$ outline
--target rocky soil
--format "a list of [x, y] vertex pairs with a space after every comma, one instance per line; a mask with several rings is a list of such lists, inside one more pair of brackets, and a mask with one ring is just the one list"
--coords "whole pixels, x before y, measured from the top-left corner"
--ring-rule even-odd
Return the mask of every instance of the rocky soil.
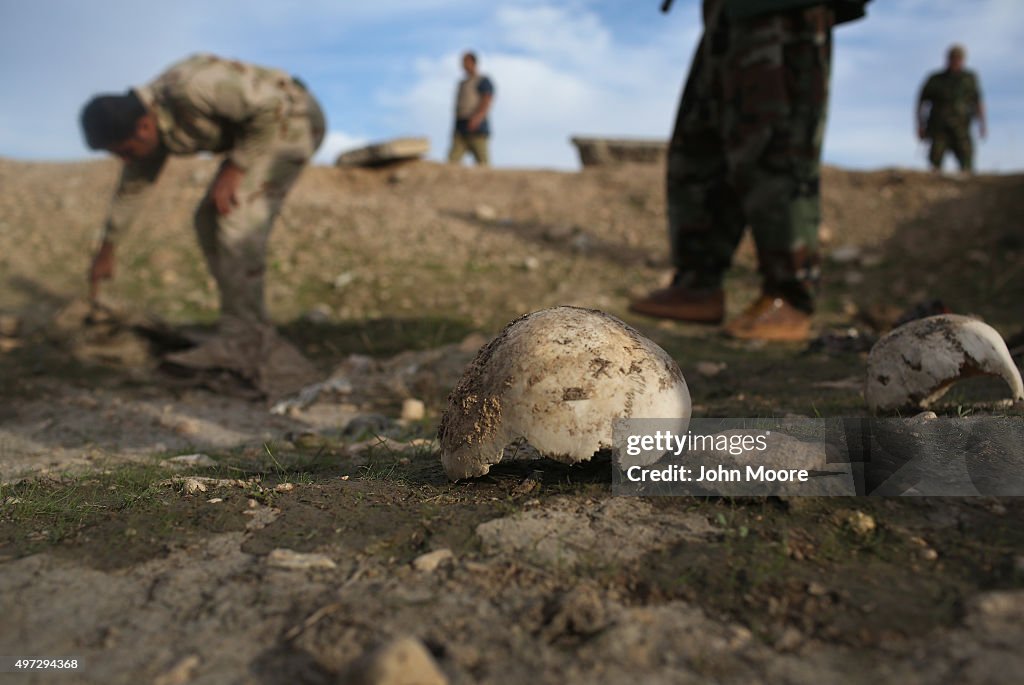
[[[698, 416], [854, 416], [867, 414], [861, 394], [866, 346], [910, 308], [937, 300], [953, 311], [979, 315], [1012, 340], [1020, 332], [1024, 281], [1024, 177], [954, 179], [895, 169], [866, 173], [827, 169], [824, 181], [826, 277], [817, 321], [823, 336], [808, 348], [729, 343], [707, 327], [655, 322], [627, 315], [628, 299], [666, 279], [662, 171], [641, 166], [570, 173], [464, 169], [424, 163], [371, 171], [315, 168], [303, 175], [272, 237], [268, 279], [270, 306], [283, 334], [312, 359], [328, 382], [301, 398], [256, 399], [226, 378], [177, 378], [158, 368], [158, 353], [210, 328], [217, 300], [188, 220], [215, 168], [211, 160], [176, 161], [167, 169], [145, 218], [119, 247], [117, 279], [103, 293], [114, 314], [87, 317], [84, 275], [118, 169], [114, 163], [38, 164], [0, 160], [0, 611], [0, 656], [78, 657], [83, 667], [59, 677], [67, 683], [619, 683], [868, 683], [1017, 683], [1024, 677], [1024, 503], [1018, 499], [613, 498], [607, 460], [575, 467], [518, 458], [475, 480], [447, 483], [434, 437], [446, 396], [479, 346], [515, 316], [558, 303], [600, 308], [623, 318], [664, 347], [684, 371]], [[949, 415], [983, 414], [1005, 393], [999, 383], [980, 378], [957, 385], [936, 411]], [[745, 243], [727, 285], [730, 312], [741, 309], [757, 292], [751, 245]], [[54, 682], [53, 673], [6, 676], [28, 684]]]

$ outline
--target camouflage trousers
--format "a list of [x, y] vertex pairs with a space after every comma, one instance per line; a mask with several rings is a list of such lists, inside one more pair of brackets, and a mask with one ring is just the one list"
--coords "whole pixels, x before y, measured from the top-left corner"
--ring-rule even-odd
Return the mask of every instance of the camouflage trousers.
[[968, 125], [957, 125], [947, 124], [938, 126], [930, 126], [929, 136], [931, 140], [929, 155], [929, 160], [933, 169], [940, 170], [947, 151], [951, 151], [957, 160], [961, 171], [973, 172], [973, 163], [974, 151]]
[[277, 139], [267, 154], [256, 160], [244, 173], [237, 194], [238, 204], [226, 215], [219, 215], [208, 193], [194, 214], [194, 224], [202, 251], [219, 290], [222, 332], [233, 334], [249, 331], [269, 321], [264, 300], [264, 281], [267, 242], [274, 222], [281, 210], [285, 197], [323, 139], [326, 125], [322, 110], [310, 94], [309, 116], [286, 118], [278, 130]]
[[820, 158], [827, 108], [833, 11], [826, 6], [769, 14], [742, 21], [730, 21], [720, 0], [704, 0], [705, 30], [693, 60], [668, 150], [667, 181], [668, 220], [672, 255], [679, 277], [695, 287], [719, 287], [746, 226], [750, 225], [756, 242], [765, 292], [782, 296], [810, 311], [818, 277], [818, 251]]

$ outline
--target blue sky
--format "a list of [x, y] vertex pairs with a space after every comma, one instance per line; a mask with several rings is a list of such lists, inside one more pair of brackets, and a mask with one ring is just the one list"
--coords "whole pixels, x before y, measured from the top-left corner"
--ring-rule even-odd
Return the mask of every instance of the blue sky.
[[[698, 0], [677, 0], [669, 16], [658, 12], [659, 0], [241, 0], [151, 2], [145, 0], [0, 0], [0, 155], [28, 159], [75, 159], [88, 156], [77, 127], [78, 109], [93, 93], [119, 90], [148, 80], [164, 67], [191, 52], [204, 51], [284, 68], [302, 77], [325, 105], [331, 131], [318, 160], [330, 162], [341, 148], [398, 135], [428, 135], [432, 141], [432, 158], [442, 158], [448, 145], [453, 91], [460, 73], [458, 55], [466, 48], [475, 49], [497, 88], [491, 154], [497, 166], [576, 169], [578, 163], [567, 138], [577, 134], [666, 138], [671, 128], [680, 91], [700, 29]], [[913, 136], [912, 110], [923, 75], [942, 66], [945, 47], [957, 40], [968, 46], [968, 65], [979, 73], [989, 113], [990, 138], [978, 147], [978, 168], [990, 171], [1024, 170], [1024, 3], [1020, 0], [874, 0], [866, 20], [837, 29], [826, 162], [857, 168], [924, 167], [923, 147]]]

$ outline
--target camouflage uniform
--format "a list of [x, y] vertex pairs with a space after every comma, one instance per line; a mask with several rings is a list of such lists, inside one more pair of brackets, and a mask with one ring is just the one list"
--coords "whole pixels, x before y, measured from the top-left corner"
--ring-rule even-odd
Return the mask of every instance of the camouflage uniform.
[[222, 328], [229, 330], [262, 325], [267, 319], [263, 293], [266, 243], [285, 196], [324, 137], [325, 121], [318, 103], [301, 83], [285, 72], [205, 55], [194, 55], [173, 66], [150, 83], [134, 90], [146, 107], [155, 114], [161, 143], [159, 152], [148, 159], [125, 163], [103, 235], [111, 242], [132, 223], [170, 154], [190, 154], [204, 151], [220, 153], [244, 171], [237, 195], [238, 204], [225, 217], [218, 214], [209, 196], [200, 203], [194, 217], [198, 239], [221, 295]]
[[969, 70], [953, 71], [947, 69], [930, 75], [922, 88], [918, 102], [931, 105], [924, 134], [931, 142], [929, 161], [934, 169], [940, 169], [947, 150], [953, 151], [962, 171], [973, 171], [973, 144], [969, 130], [970, 123], [978, 113], [981, 100], [981, 93], [976, 75]]
[[[810, 311], [818, 275], [818, 249], [820, 156], [827, 108], [832, 29], [839, 8], [828, 3], [793, 0], [703, 0], [705, 30], [693, 60], [669, 147], [667, 177], [668, 218], [672, 255], [678, 273], [677, 282], [697, 288], [719, 288], [746, 225], [751, 225], [757, 246], [765, 293], [785, 298], [796, 306]], [[843, 20], [863, 14], [863, 2], [844, 3]], [[860, 10], [845, 17], [845, 9]]]

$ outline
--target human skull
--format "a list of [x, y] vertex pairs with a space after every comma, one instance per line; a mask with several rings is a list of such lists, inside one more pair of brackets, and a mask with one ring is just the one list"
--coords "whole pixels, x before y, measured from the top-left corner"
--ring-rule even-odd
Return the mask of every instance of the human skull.
[[691, 411], [690, 393], [678, 365], [665, 351], [631, 327], [601, 311], [565, 306], [534, 312], [510, 323], [495, 339], [482, 348], [449, 397], [439, 430], [442, 463], [450, 480], [485, 475], [491, 466], [501, 461], [505, 446], [523, 439], [544, 456], [567, 463], [587, 461], [600, 449], [612, 447], [612, 423], [619, 418], [689, 419]]
[[977, 375], [991, 375], [1003, 378], [1009, 386], [1014, 400], [1024, 399], [1021, 375], [1014, 363], [1003, 339], [991, 326], [973, 318], [957, 315], [938, 315], [912, 321], [891, 331], [874, 345], [868, 356], [865, 398], [872, 411], [888, 411], [909, 407], [925, 408], [940, 398], [952, 384], [961, 378]]

